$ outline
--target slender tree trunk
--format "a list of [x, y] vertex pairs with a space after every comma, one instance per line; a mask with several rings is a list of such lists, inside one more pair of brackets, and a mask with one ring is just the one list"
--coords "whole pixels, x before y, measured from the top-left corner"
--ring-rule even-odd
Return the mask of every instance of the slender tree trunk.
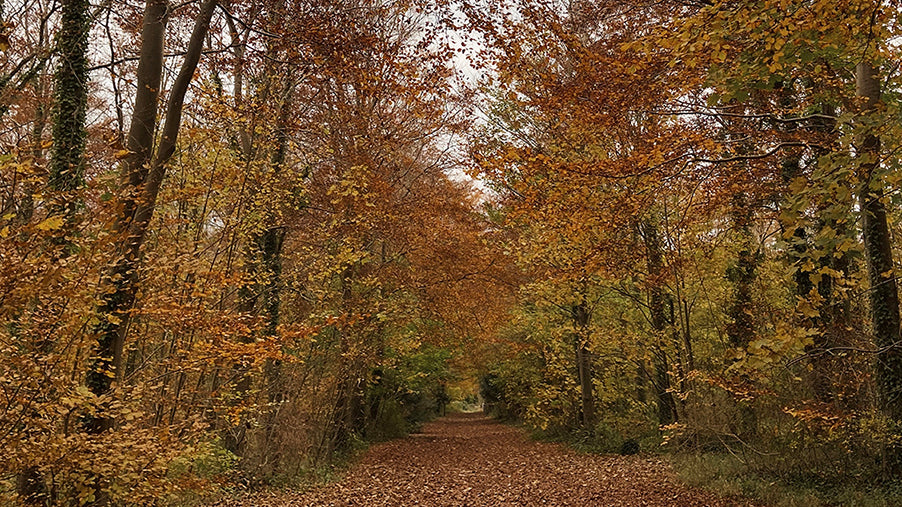
[[[745, 350], [756, 336], [756, 329], [753, 317], [754, 312], [753, 301], [753, 285], [757, 277], [758, 259], [758, 249], [751, 230], [753, 214], [748, 194], [740, 193], [733, 198], [732, 209], [733, 225], [737, 231], [740, 247], [735, 265], [728, 270], [727, 276], [734, 285], [732, 306], [729, 311], [730, 323], [727, 328], [727, 334], [732, 347]], [[757, 432], [757, 414], [749, 401], [739, 401], [739, 419], [736, 431], [737, 435], [746, 440], [754, 437]], [[752, 381], [743, 374], [740, 378], [748, 384]]]
[[[810, 270], [805, 266], [816, 257], [810, 251], [808, 234], [806, 230], [804, 213], [800, 211], [790, 215], [792, 195], [787, 192], [778, 204], [783, 209], [780, 215], [780, 225], [788, 245], [786, 251], [786, 262], [794, 269], [793, 276], [795, 284], [792, 294], [798, 303], [812, 305], [816, 304], [811, 292], [815, 289]], [[816, 330], [812, 345], [806, 348], [806, 352], [812, 354], [812, 370], [809, 376], [809, 382], [816, 400], [827, 401], [829, 397], [828, 379], [829, 371], [826, 364], [827, 355], [820, 352], [828, 346], [828, 337], [822, 317], [806, 317], [800, 315], [797, 320], [799, 326]], [[800, 158], [793, 154], [782, 162], [782, 179], [787, 188], [801, 173]], [[824, 304], [815, 309], [822, 310], [829, 306], [830, 276], [824, 275], [817, 287], [818, 296], [824, 299]], [[825, 261], [829, 263], [832, 256], [826, 254]], [[793, 104], [783, 104], [787, 108]]]
[[[128, 137], [128, 149], [130, 153], [125, 163], [122, 185], [128, 194], [124, 198], [114, 230], [121, 235], [126, 235], [137, 205], [137, 193], [145, 177], [152, 156], [159, 92], [161, 84], [164, 38], [168, 5], [166, 0], [151, 0], [146, 3], [142, 33], [142, 40], [137, 75], [137, 87], [134, 111]], [[99, 336], [94, 356], [96, 357], [87, 374], [87, 386], [95, 395], [102, 396], [108, 392], [121, 364], [125, 327], [122, 322], [131, 307], [134, 293], [131, 287], [135, 284], [137, 275], [134, 271], [136, 259], [128, 259], [127, 248], [123, 247], [107, 281], [113, 288], [104, 299], [100, 312], [103, 318], [97, 330]], [[99, 434], [112, 424], [107, 418], [95, 417], [89, 423], [91, 431]]]
[[[121, 379], [124, 343], [138, 287], [138, 271], [140, 267], [140, 250], [156, 205], [157, 196], [165, 174], [166, 164], [175, 150], [185, 96], [197, 66], [217, 0], [203, 0], [181, 68], [170, 92], [159, 146], [154, 150], [158, 102], [161, 83], [164, 43], [169, 4], [166, 0], [149, 0], [145, 8], [137, 75], [137, 88], [134, 111], [128, 137], [129, 155], [124, 165], [123, 184], [125, 192], [114, 230], [120, 235], [119, 256], [103, 281], [109, 288], [99, 311], [101, 321], [95, 330], [98, 339], [85, 383], [94, 395], [103, 398], [110, 392], [114, 381]], [[99, 434], [113, 427], [113, 418], [104, 415], [87, 420], [87, 429], [92, 433]], [[99, 493], [103, 486], [99, 483], [96, 505], [106, 504], [109, 498]]]
[[[800, 155], [795, 154], [787, 157], [782, 164], [782, 180], [787, 189], [778, 205], [782, 208], [780, 224], [788, 244], [786, 255], [788, 263], [794, 267], [794, 297], [804, 304], [811, 304], [818, 313], [817, 317], [799, 317], [798, 325], [814, 330], [813, 342], [805, 351], [811, 355], [812, 370], [808, 378], [815, 399], [822, 402], [834, 402], [832, 381], [838, 366], [836, 358], [825, 352], [837, 344], [838, 337], [845, 325], [845, 307], [841, 298], [834, 294], [833, 273], [838, 272], [843, 279], [848, 275], [848, 261], [844, 253], [832, 248], [826, 251], [818, 251], [809, 238], [803, 211], [793, 211], [792, 196], [788, 189], [793, 180], [801, 175]], [[815, 240], [827, 228], [832, 229], [837, 237], [846, 237], [846, 227], [842, 222], [828, 217], [835, 214], [826, 207], [843, 205], [838, 202], [821, 203], [819, 211], [822, 217], [813, 224]], [[822, 117], [812, 120], [807, 130], [835, 139], [836, 123], [831, 118], [836, 114], [829, 105], [823, 104], [821, 108]], [[780, 106], [787, 110], [793, 109], [799, 104], [791, 89], [786, 89]], [[814, 148], [814, 164], [829, 152], [824, 148]], [[810, 266], [818, 268], [815, 274]], [[782, 125], [783, 129], [789, 129], [789, 125]], [[818, 283], [813, 283], [816, 278], [820, 279]]]
[[646, 372], [644, 366], [636, 366], [636, 381], [635, 385], [636, 391], [636, 399], [640, 404], [644, 404], [647, 400], [646, 383]]
[[[125, 165], [124, 186], [127, 192], [116, 225], [116, 232], [123, 235], [119, 258], [107, 280], [113, 288], [105, 299], [101, 311], [104, 318], [100, 326], [96, 355], [98, 359], [89, 371], [88, 386], [96, 395], [103, 395], [109, 391], [113, 381], [120, 373], [124, 341], [129, 321], [129, 312], [135, 300], [140, 264], [140, 250], [156, 205], [157, 196], [164, 177], [166, 164], [175, 150], [185, 95], [197, 66], [216, 0], [204, 0], [192, 34], [182, 66], [170, 93], [161, 140], [154, 155], [154, 136], [162, 71], [163, 51], [168, 4], [165, 0], [150, 0], [146, 6], [138, 71], [137, 91], [134, 112], [128, 138], [129, 156]], [[109, 424], [99, 419], [94, 431], [103, 431]]]
[[591, 316], [587, 303], [583, 301], [579, 304], [574, 306], [572, 310], [574, 323], [577, 330], [575, 338], [576, 357], [580, 387], [582, 424], [585, 429], [592, 431], [596, 420], [596, 413], [593, 380], [593, 364], [589, 342], [589, 324]]
[[683, 326], [683, 332], [682, 334], [687, 357], [687, 365], [689, 370], [691, 371], [695, 370], [695, 360], [692, 343], [692, 337], [690, 321], [691, 314], [689, 302], [679, 297], [678, 302], [680, 306], [679, 310], [681, 315], [681, 319]]
[[[29, 466], [17, 474], [16, 481], [16, 492], [25, 505], [46, 505], [51, 500], [41, 473], [37, 466]], [[32, 134], [32, 154], [35, 166], [39, 165], [43, 155], [43, 133], [46, 126], [46, 107], [42, 102], [36, 106], [34, 124]], [[22, 225], [26, 224], [31, 220], [34, 209], [32, 194], [35, 187], [33, 183], [28, 182], [24, 184], [22, 195], [17, 207], [17, 222]], [[51, 340], [41, 340], [34, 348], [39, 353], [46, 353], [50, 351]], [[42, 76], [37, 76], [36, 81], [36, 92], [39, 102], [44, 100], [44, 94]], [[18, 333], [20, 314], [16, 313], [10, 326], [14, 333]]]
[[[339, 330], [339, 370], [338, 386], [333, 421], [332, 443], [333, 449], [341, 448], [347, 444], [354, 428], [355, 399], [359, 380], [356, 365], [356, 359], [352, 358], [353, 350], [348, 331]], [[346, 266], [340, 274], [341, 294], [341, 299], [344, 309], [349, 309], [353, 295], [352, 282], [354, 271], [354, 266]]]
[[[253, 278], [252, 283], [241, 288], [239, 311], [253, 317], [262, 314], [266, 317], [264, 334], [271, 337], [276, 335], [281, 313], [282, 265], [282, 250], [287, 229], [280, 224], [278, 211], [271, 207], [278, 203], [269, 203], [264, 210], [264, 230], [253, 234], [246, 254], [248, 265], [247, 271]], [[281, 451], [269, 436], [275, 435], [278, 409], [283, 397], [283, 387], [280, 380], [282, 364], [277, 360], [267, 360], [264, 370], [264, 383], [269, 404], [268, 411], [262, 415], [263, 425], [263, 434], [268, 436], [261, 452], [271, 454], [269, 462], [278, 462]], [[275, 143], [270, 158], [270, 168], [274, 177], [280, 173], [285, 163], [288, 142], [287, 129], [293, 85], [290, 76], [282, 78], [282, 89], [275, 131]], [[240, 135], [242, 139], [242, 155], [249, 163], [259, 151], [252, 134], [242, 128]], [[250, 389], [251, 378], [246, 371], [240, 371], [241, 378], [236, 388], [241, 397]], [[239, 428], [238, 440], [233, 443], [233, 451], [240, 456], [245, 454], [243, 429]], [[266, 79], [276, 79], [274, 68], [268, 68]], [[263, 93], [263, 100], [270, 96], [268, 84]], [[247, 340], [252, 341], [253, 337], [248, 335]]]
[[[87, 104], [88, 63], [87, 58], [88, 36], [90, 25], [89, 1], [85, 0], [65, 0], [63, 4], [60, 33], [58, 35], [58, 49], [61, 62], [55, 74], [55, 84], [52, 134], [53, 138], [49, 183], [50, 188], [59, 192], [72, 192], [83, 186], [85, 165], [84, 154], [87, 135], [85, 127]], [[79, 205], [77, 199], [67, 199], [63, 202], [58, 204], [67, 215], [71, 216], [76, 212]]]
[[[280, 224], [276, 210], [271, 210], [267, 217], [268, 227], [264, 234], [258, 239], [261, 249], [263, 266], [266, 276], [266, 285], [263, 296], [263, 305], [267, 318], [267, 331], [270, 336], [275, 335], [280, 316], [282, 259], [281, 254], [286, 232], [285, 228]], [[293, 91], [293, 85], [290, 76], [283, 79], [280, 97], [279, 113], [276, 121], [275, 144], [270, 162], [273, 175], [279, 175], [285, 163], [288, 143], [287, 132], [291, 100]]]
[[[47, 125], [47, 114], [45, 77], [43, 73], [34, 77], [35, 87], [35, 92], [38, 102], [35, 108], [35, 113], [32, 131], [32, 159], [36, 170], [42, 167], [45, 155], [44, 140], [44, 132]], [[17, 207], [17, 223], [25, 225], [32, 219], [34, 210], [34, 201], [33, 196], [36, 186], [33, 182], [26, 182], [23, 186], [22, 196]]]
[[[48, 185], [54, 194], [50, 209], [50, 214], [61, 215], [67, 224], [59, 229], [61, 235], [56, 238], [63, 247], [62, 255], [68, 254], [71, 247], [65, 235], [72, 232], [81, 204], [75, 193], [84, 186], [85, 161], [88, 66], [87, 52], [90, 17], [88, 0], [65, 0], [62, 5], [57, 47], [60, 63], [54, 76], [54, 96], [52, 126], [52, 147]], [[37, 467], [30, 467], [19, 473], [16, 483], [18, 496], [27, 504], [38, 505], [48, 504], [51, 500], [47, 485]], [[45, 119], [44, 106], [38, 105], [35, 119], [33, 152], [36, 159], [40, 158], [42, 137]], [[23, 223], [31, 218], [33, 207], [30, 189], [26, 189], [26, 206], [19, 210], [19, 218]], [[39, 352], [49, 353], [54, 345], [53, 340], [47, 339], [38, 344]]]
[[[902, 347], [900, 343], [900, 319], [898, 291], [895, 278], [891, 239], [888, 226], [886, 208], [883, 200], [885, 189], [883, 182], [875, 173], [879, 166], [881, 145], [879, 137], [868, 131], [859, 138], [857, 147], [860, 159], [859, 172], [859, 199], [861, 212], [862, 230], [870, 290], [871, 325], [876, 346], [883, 350], [876, 358], [876, 378], [880, 408], [896, 424], [902, 422]], [[866, 100], [862, 112], [862, 119], [866, 120], [881, 107], [881, 92], [876, 69], [869, 62], [861, 62], [856, 69], [856, 89], [858, 96]], [[887, 451], [887, 466], [892, 473], [902, 469], [902, 446], [892, 445]]]
[[729, 311], [731, 322], [727, 329], [727, 333], [732, 347], [745, 348], [754, 339], [756, 332], [753, 317], [753, 284], [757, 277], [758, 257], [758, 250], [751, 232], [752, 214], [748, 195], [739, 192], [734, 198], [732, 207], [733, 223], [738, 235], [740, 247], [735, 265], [728, 270], [728, 278], [734, 283], [734, 292], [732, 306]]
[[653, 356], [654, 376], [653, 382], [655, 390], [660, 425], [671, 424], [678, 419], [677, 405], [671, 390], [669, 367], [664, 338], [668, 326], [667, 315], [665, 306], [667, 298], [665, 292], [661, 287], [664, 270], [664, 261], [659, 232], [655, 223], [651, 220], [646, 220], [639, 227], [645, 246], [648, 277], [648, 300], [651, 326], [654, 334]]

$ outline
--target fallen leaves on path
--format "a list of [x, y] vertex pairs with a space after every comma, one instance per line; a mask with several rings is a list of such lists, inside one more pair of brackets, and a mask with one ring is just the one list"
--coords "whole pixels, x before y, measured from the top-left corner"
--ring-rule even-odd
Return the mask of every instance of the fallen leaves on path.
[[638, 456], [605, 456], [580, 454], [561, 445], [531, 441], [523, 430], [495, 422], [481, 414], [457, 414], [424, 425], [421, 433], [402, 439], [373, 446], [341, 481], [316, 487], [303, 493], [259, 495], [229, 506], [293, 507], [298, 506], [538, 506], [730, 506], [747, 504], [687, 488], [676, 481], [669, 466], [661, 459]]

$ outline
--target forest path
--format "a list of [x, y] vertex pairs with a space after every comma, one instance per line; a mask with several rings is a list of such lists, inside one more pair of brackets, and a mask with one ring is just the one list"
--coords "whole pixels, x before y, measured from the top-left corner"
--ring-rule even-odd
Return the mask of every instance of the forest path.
[[580, 454], [561, 445], [531, 441], [523, 430], [498, 423], [481, 414], [455, 414], [424, 425], [422, 432], [407, 438], [373, 445], [340, 481], [315, 487], [303, 493], [257, 496], [240, 504], [272, 507], [283, 506], [527, 506], [539, 505], [560, 506], [720, 506], [747, 505], [735, 500], [724, 499], [680, 485], [667, 464], [661, 459], [637, 456], [609, 456]]

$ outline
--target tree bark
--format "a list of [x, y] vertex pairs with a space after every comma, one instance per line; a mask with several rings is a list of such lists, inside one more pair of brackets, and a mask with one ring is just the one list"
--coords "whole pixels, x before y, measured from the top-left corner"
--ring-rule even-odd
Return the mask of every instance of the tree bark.
[[[870, 290], [871, 325], [875, 343], [883, 352], [876, 357], [876, 378], [880, 408], [895, 424], [902, 422], [902, 348], [899, 343], [900, 337], [900, 317], [898, 292], [895, 278], [891, 239], [888, 226], [886, 207], [882, 199], [885, 192], [884, 184], [876, 172], [879, 167], [881, 144], [879, 137], [872, 132], [867, 131], [860, 136], [857, 145], [860, 160], [858, 197], [860, 203], [863, 238]], [[870, 62], [861, 62], [856, 69], [856, 92], [864, 101], [860, 119], [861, 125], [866, 131], [870, 126], [868, 122], [881, 106], [881, 92], [876, 69]], [[887, 466], [893, 472], [902, 469], [902, 446], [892, 445], [887, 451]]]
[[[87, 135], [85, 127], [87, 104], [88, 65], [87, 60], [88, 36], [90, 24], [89, 2], [85, 0], [65, 0], [63, 4], [60, 31], [58, 35], [58, 48], [61, 62], [55, 74], [55, 89], [52, 134], [53, 139], [49, 183], [51, 189], [61, 192], [69, 192], [79, 189], [84, 183], [84, 171], [85, 165], [84, 154]], [[67, 215], [75, 214], [78, 206], [77, 200], [67, 199], [61, 206]]]
[[[75, 192], [84, 186], [85, 161], [84, 156], [87, 136], [86, 125], [88, 66], [88, 38], [91, 22], [88, 0], [65, 0], [62, 4], [62, 10], [56, 48], [60, 58], [60, 63], [54, 75], [54, 98], [52, 122], [52, 146], [48, 186], [54, 194], [50, 207], [50, 215], [63, 215], [67, 225], [60, 228], [55, 240], [63, 247], [61, 255], [66, 255], [71, 247], [65, 236], [71, 232], [81, 204]], [[47, 504], [51, 501], [45, 481], [37, 467], [29, 467], [18, 474], [16, 485], [18, 497], [31, 506]], [[44, 106], [40, 103], [36, 109], [33, 136], [33, 155], [37, 161], [42, 153], [42, 137], [45, 119]], [[33, 205], [31, 188], [27, 187], [23, 205], [18, 211], [18, 218], [22, 224], [31, 219]], [[50, 353], [54, 345], [53, 339], [45, 339], [38, 344], [38, 350], [42, 353]]]
[[[359, 429], [356, 424], [356, 414], [362, 405], [362, 394], [360, 390], [362, 380], [359, 371], [358, 360], [355, 356], [360, 353], [352, 345], [352, 331], [348, 330], [337, 329], [339, 341], [339, 353], [338, 366], [339, 372], [334, 413], [332, 421], [333, 426], [331, 440], [332, 449], [341, 449], [348, 444], [353, 433]], [[353, 296], [353, 288], [352, 284], [356, 269], [356, 265], [346, 265], [340, 273], [341, 301], [344, 309], [349, 310]]]
[[[87, 386], [96, 396], [103, 396], [109, 391], [121, 365], [125, 327], [122, 322], [133, 302], [134, 292], [131, 288], [136, 283], [135, 260], [129, 259], [127, 245], [130, 239], [127, 235], [137, 204], [136, 195], [146, 176], [146, 172], [152, 156], [159, 94], [161, 83], [164, 41], [168, 4], [165, 0], [151, 0], [146, 3], [142, 32], [142, 40], [137, 73], [137, 87], [134, 110], [128, 137], [128, 149], [130, 153], [124, 164], [122, 185], [127, 193], [123, 198], [115, 226], [115, 232], [123, 236], [122, 241], [126, 243], [120, 247], [120, 255], [107, 278], [106, 283], [112, 286], [100, 309], [101, 321], [97, 327], [98, 341], [94, 355], [95, 359], [87, 374]], [[89, 420], [89, 429], [96, 434], [110, 427], [112, 421], [102, 417], [96, 417]]]
[[[729, 313], [731, 321], [727, 328], [727, 334], [732, 347], [745, 350], [757, 335], [753, 314], [753, 285], [757, 277], [757, 273], [759, 252], [751, 231], [753, 214], [748, 194], [740, 193], [734, 197], [732, 205], [733, 224], [739, 236], [740, 247], [735, 265], [728, 269], [727, 276], [734, 285], [733, 300]], [[754, 437], [757, 432], [757, 415], [750, 401], [738, 401], [738, 422], [736, 430], [737, 435], [746, 440]], [[746, 383], [752, 382], [747, 375], [740, 375], [741, 380]]]
[[758, 259], [758, 250], [754, 242], [751, 229], [752, 221], [752, 213], [748, 195], [740, 193], [734, 197], [732, 205], [733, 224], [739, 236], [740, 247], [735, 265], [728, 269], [727, 276], [734, 285], [733, 301], [729, 313], [732, 322], [728, 326], [727, 333], [731, 346], [738, 348], [746, 348], [754, 338], [756, 333], [753, 317], [753, 284], [757, 277]]
[[[239, 292], [240, 303], [239, 311], [251, 317], [258, 317], [261, 313], [266, 317], [265, 335], [275, 337], [281, 316], [282, 262], [282, 251], [287, 229], [278, 223], [279, 219], [273, 203], [269, 203], [264, 210], [263, 222], [265, 229], [253, 232], [246, 250], [247, 272], [253, 279], [249, 284], [243, 286]], [[275, 143], [270, 156], [270, 168], [274, 177], [280, 173], [285, 163], [288, 142], [287, 127], [289, 119], [290, 103], [294, 89], [291, 76], [282, 77], [279, 110], [275, 126]], [[264, 434], [275, 435], [276, 418], [278, 407], [283, 398], [283, 388], [280, 384], [282, 364], [276, 360], [267, 360], [264, 371], [264, 383], [271, 408], [263, 417]], [[247, 163], [248, 170], [252, 167], [251, 161], [260, 153], [252, 129], [241, 128], [240, 132], [242, 156]], [[252, 381], [245, 367], [236, 365], [240, 379], [235, 388], [242, 399], [249, 390]], [[240, 456], [246, 454], [243, 430], [239, 428], [239, 434], [228, 438], [233, 451]], [[277, 460], [281, 450], [268, 438], [261, 452], [275, 454]], [[278, 79], [275, 67], [268, 65], [265, 76], [266, 81]], [[265, 102], [270, 99], [270, 85], [267, 81], [260, 101]], [[253, 342], [254, 336], [246, 336], [247, 343]]]
[[[141, 51], [139, 56], [137, 88], [133, 118], [128, 137], [129, 156], [125, 164], [123, 182], [126, 192], [115, 227], [117, 233], [122, 235], [119, 257], [105, 281], [113, 288], [104, 299], [100, 312], [102, 320], [98, 327], [98, 344], [94, 354], [97, 358], [88, 373], [87, 385], [95, 395], [101, 396], [110, 391], [113, 381], [121, 375], [122, 355], [130, 317], [129, 312], [135, 300], [140, 262], [140, 250], [156, 205], [157, 196], [165, 174], [166, 164], [174, 152], [181, 121], [184, 98], [197, 66], [216, 0], [204, 0], [193, 30], [182, 66], [170, 93], [160, 143], [154, 154], [154, 136], [162, 71], [163, 51], [168, 9], [167, 0], [150, 0], [145, 9]], [[95, 433], [110, 428], [111, 421], [106, 418], [95, 418], [91, 428]]]
[[573, 307], [573, 318], [577, 331], [575, 335], [576, 357], [580, 387], [582, 424], [585, 429], [592, 431], [596, 420], [596, 413], [593, 384], [593, 368], [591, 352], [589, 344], [589, 324], [591, 317], [587, 302], [583, 301]]
[[[124, 347], [132, 307], [137, 293], [140, 250], [155, 207], [159, 189], [165, 174], [166, 163], [175, 150], [185, 95], [198, 63], [216, 0], [203, 0], [181, 68], [170, 93], [161, 140], [155, 154], [154, 147], [158, 102], [161, 85], [164, 43], [169, 6], [167, 0], [149, 0], [145, 8], [137, 75], [137, 88], [134, 111], [128, 137], [129, 155], [123, 167], [122, 185], [125, 191], [114, 229], [120, 238], [119, 255], [103, 281], [109, 288], [99, 309], [100, 322], [95, 329], [98, 338], [86, 378], [86, 384], [92, 393], [102, 399], [112, 390], [113, 382], [121, 379]], [[113, 427], [114, 420], [108, 414], [89, 418], [85, 425], [89, 433], [100, 434]], [[94, 505], [107, 505], [110, 497], [104, 492], [104, 478], [98, 477]]]
[[657, 225], [651, 220], [646, 220], [639, 227], [646, 251], [646, 260], [648, 275], [648, 299], [650, 323], [654, 334], [653, 354], [654, 376], [653, 383], [655, 390], [659, 422], [662, 426], [678, 421], [678, 412], [676, 402], [671, 390], [669, 367], [664, 338], [668, 326], [667, 315], [665, 306], [667, 298], [661, 287], [662, 277], [664, 273], [664, 261], [661, 243]]
[[[834, 218], [835, 212], [828, 208], [844, 204], [833, 200], [817, 202], [820, 218], [809, 225], [802, 207], [794, 211], [793, 195], [789, 187], [795, 179], [803, 175], [801, 164], [801, 152], [788, 155], [782, 162], [782, 178], [785, 189], [777, 203], [780, 210], [780, 227], [787, 241], [786, 256], [788, 264], [793, 267], [795, 284], [793, 295], [795, 300], [812, 305], [818, 314], [810, 317], [800, 315], [797, 319], [797, 325], [813, 330], [813, 343], [805, 349], [810, 356], [811, 371], [806, 377], [816, 400], [825, 403], [835, 401], [833, 383], [839, 363], [836, 357], [826, 352], [836, 345], [845, 325], [845, 308], [842, 297], [834, 293], [834, 272], [841, 273], [840, 278], [847, 278], [849, 265], [844, 253], [831, 246], [819, 246], [817, 240], [825, 229], [831, 228], [839, 238], [847, 236], [846, 228], [842, 220]], [[836, 137], [836, 113], [828, 103], [819, 105], [819, 111], [823, 116], [812, 119], [805, 128], [810, 132], [817, 133], [828, 140], [822, 144], [829, 145]], [[793, 86], [781, 86], [780, 108], [787, 112], [796, 110], [800, 104]], [[828, 148], [814, 147], [812, 160], [808, 162], [813, 177], [817, 177], [821, 157], [829, 153]], [[779, 128], [790, 134], [797, 127], [781, 123]], [[812, 86], [806, 91], [812, 95], [817, 95], [818, 90]], [[816, 276], [811, 270], [811, 266], [818, 270]], [[785, 117], [790, 120], [795, 114], [791, 113]], [[806, 226], [810, 226], [812, 230], [810, 236]]]

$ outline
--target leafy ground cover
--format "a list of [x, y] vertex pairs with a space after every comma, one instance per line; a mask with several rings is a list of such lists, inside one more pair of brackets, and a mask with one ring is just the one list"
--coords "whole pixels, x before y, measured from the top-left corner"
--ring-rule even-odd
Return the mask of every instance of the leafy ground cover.
[[545, 505], [568, 506], [719, 506], [752, 505], [747, 501], [721, 497], [681, 485], [666, 461], [657, 457], [583, 454], [559, 444], [536, 442], [524, 430], [496, 422], [479, 413], [473, 414], [453, 414], [424, 425], [421, 432], [407, 438], [374, 445], [340, 480], [299, 492], [260, 493], [218, 503], [215, 507], [274, 506], [377, 506], [385, 505], [480, 506]]

